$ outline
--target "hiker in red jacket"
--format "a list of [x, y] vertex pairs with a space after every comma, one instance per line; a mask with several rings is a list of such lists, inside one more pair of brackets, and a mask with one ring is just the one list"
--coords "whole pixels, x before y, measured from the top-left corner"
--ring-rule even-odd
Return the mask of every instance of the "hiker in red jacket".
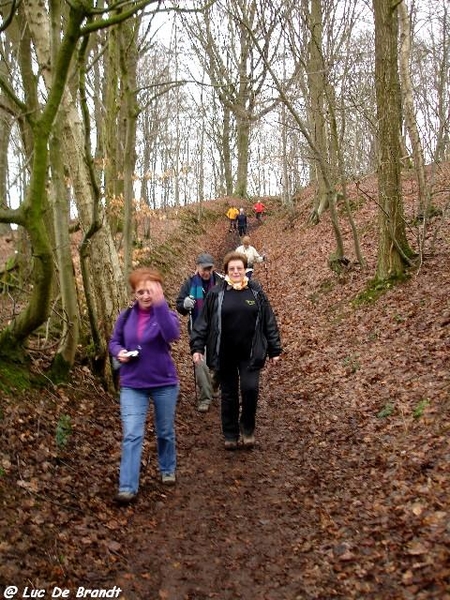
[[261, 222], [262, 217], [266, 208], [264, 204], [260, 201], [259, 201], [254, 204], [253, 209], [255, 213], [257, 221]]

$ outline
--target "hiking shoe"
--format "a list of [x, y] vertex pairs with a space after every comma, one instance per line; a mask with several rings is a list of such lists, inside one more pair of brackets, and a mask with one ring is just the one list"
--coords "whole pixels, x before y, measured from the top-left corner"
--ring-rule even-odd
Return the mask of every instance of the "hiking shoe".
[[225, 449], [228, 450], [236, 450], [238, 446], [238, 442], [235, 440], [225, 440], [224, 445]]
[[120, 504], [128, 504], [132, 502], [136, 497], [137, 494], [133, 492], [129, 491], [119, 491], [115, 498], [116, 502]]
[[200, 412], [206, 412], [209, 410], [210, 406], [210, 401], [202, 401], [198, 403], [197, 410]]
[[242, 441], [245, 448], [252, 448], [255, 444], [255, 437], [253, 433], [251, 434], [246, 434], [242, 433]]
[[163, 473], [161, 479], [163, 484], [166, 485], [171, 486], [175, 485], [176, 481], [176, 478], [175, 473]]

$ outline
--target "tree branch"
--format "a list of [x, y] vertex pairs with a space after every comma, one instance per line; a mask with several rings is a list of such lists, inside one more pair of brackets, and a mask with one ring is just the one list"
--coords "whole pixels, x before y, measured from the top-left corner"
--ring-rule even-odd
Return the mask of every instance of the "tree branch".
[[20, 206], [16, 209], [0, 209], [0, 223], [6, 223], [10, 224], [12, 223], [23, 226], [25, 225], [25, 220], [24, 216], [23, 211]]
[[[125, 10], [105, 19], [98, 19], [93, 21], [81, 28], [80, 33], [81, 36], [86, 36], [96, 31], [110, 27], [110, 26], [119, 24], [131, 17], [141, 10], [145, 9], [148, 5], [156, 3], [159, 5], [162, 0], [139, 0], [136, 4]], [[110, 13], [114, 10], [122, 10], [123, 6], [129, 5], [129, 2], [119, 2], [112, 7], [109, 7], [107, 12]], [[87, 15], [91, 16], [95, 14], [95, 11], [92, 11]], [[159, 7], [154, 11], [157, 12]], [[101, 11], [103, 15], [105, 11]]]
[[2, 24], [0, 27], [0, 32], [2, 32], [7, 29], [7, 28], [10, 24], [11, 23], [16, 9], [17, 1], [18, 0], [13, 0], [12, 2], [10, 11], [8, 16], [4, 19]]
[[[21, 101], [7, 81], [0, 75], [0, 88], [11, 101], [17, 106], [23, 114], [27, 114], [28, 110], [26, 104]], [[2, 106], [2, 108], [6, 110], [6, 107]]]

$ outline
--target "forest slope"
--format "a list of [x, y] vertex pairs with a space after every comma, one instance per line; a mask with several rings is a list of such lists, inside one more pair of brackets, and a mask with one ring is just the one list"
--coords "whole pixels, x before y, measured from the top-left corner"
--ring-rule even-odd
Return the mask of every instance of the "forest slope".
[[[307, 225], [309, 194], [298, 200], [295, 216], [281, 213], [277, 202], [269, 199], [270, 213], [263, 224], [249, 232], [257, 249], [266, 252], [269, 260], [256, 273], [271, 299], [280, 324], [284, 349], [281, 365], [263, 371], [256, 446], [252, 451], [225, 452], [221, 440], [218, 403], [206, 414], [196, 413], [192, 369], [183, 322], [183, 339], [173, 347], [182, 382], [177, 420], [179, 470], [177, 487], [168, 491], [160, 485], [156, 471], [152, 420], [145, 446], [141, 490], [136, 504], [120, 509], [114, 503], [120, 447], [120, 426], [117, 400], [105, 393], [85, 367], [76, 369], [72, 385], [45, 389], [23, 398], [8, 394], [1, 399], [1, 449], [0, 584], [52, 589], [55, 585], [75, 592], [78, 587], [110, 589], [120, 585], [122, 599], [202, 600], [213, 597], [222, 600], [435, 599], [450, 600], [449, 427], [450, 226], [444, 214], [431, 220], [424, 260], [419, 270], [371, 303], [354, 303], [375, 272], [377, 224], [374, 181], [363, 181], [364, 194], [351, 190], [354, 213], [368, 265], [366, 272], [353, 263], [339, 276], [328, 269], [327, 260], [335, 248], [328, 216], [314, 228]], [[225, 252], [237, 244], [223, 216], [227, 202], [219, 199], [206, 206], [220, 217], [209, 221], [202, 234], [181, 239], [182, 251], [174, 252], [165, 286], [172, 301], [200, 250], [211, 251], [219, 264]], [[55, 445], [55, 433], [63, 415], [70, 415], [71, 429], [64, 447]], [[414, 211], [414, 181], [405, 180], [405, 203], [411, 224]], [[348, 258], [352, 259], [351, 233], [342, 216]], [[446, 203], [445, 191], [432, 202], [442, 212]], [[450, 178], [444, 174], [441, 189], [448, 190]]]

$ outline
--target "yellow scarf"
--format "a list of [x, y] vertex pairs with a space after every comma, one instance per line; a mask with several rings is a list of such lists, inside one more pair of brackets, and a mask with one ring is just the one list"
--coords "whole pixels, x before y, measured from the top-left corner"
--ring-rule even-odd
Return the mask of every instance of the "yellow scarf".
[[248, 277], [244, 275], [243, 279], [241, 281], [237, 282], [232, 282], [229, 277], [230, 276], [226, 275], [225, 280], [229, 286], [230, 286], [234, 289], [239, 291], [245, 289], [248, 285], [248, 281], [249, 281]]

